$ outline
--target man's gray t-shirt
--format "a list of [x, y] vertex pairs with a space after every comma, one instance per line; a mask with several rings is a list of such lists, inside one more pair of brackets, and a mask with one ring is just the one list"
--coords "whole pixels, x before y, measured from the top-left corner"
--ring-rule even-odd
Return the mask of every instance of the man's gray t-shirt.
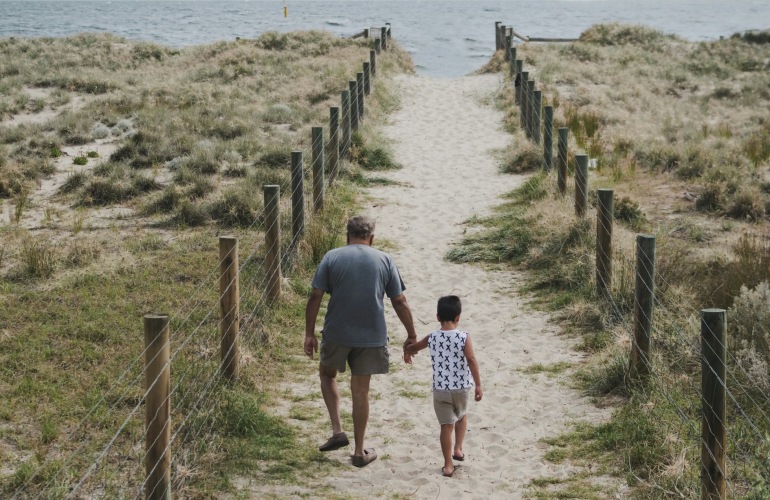
[[403, 293], [405, 287], [397, 268], [389, 254], [362, 244], [352, 244], [329, 251], [323, 258], [315, 274], [311, 286], [330, 294], [323, 330], [323, 339], [342, 345], [353, 347], [375, 347], [387, 345], [387, 330], [384, 314], [384, 295], [393, 298]]

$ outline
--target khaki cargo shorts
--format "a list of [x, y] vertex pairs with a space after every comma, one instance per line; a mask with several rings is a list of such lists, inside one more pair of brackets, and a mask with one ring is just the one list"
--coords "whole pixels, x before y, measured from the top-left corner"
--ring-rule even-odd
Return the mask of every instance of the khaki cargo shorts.
[[333, 342], [322, 340], [320, 347], [320, 363], [324, 365], [335, 369], [339, 372], [345, 372], [347, 363], [350, 367], [352, 375], [364, 375], [385, 374], [389, 372], [389, 354], [386, 346], [374, 347], [352, 347], [340, 345]]
[[450, 390], [433, 390], [433, 397], [434, 409], [440, 425], [444, 425], [453, 424], [464, 417], [467, 412], [467, 408], [470, 397], [470, 393], [474, 388], [469, 388]]

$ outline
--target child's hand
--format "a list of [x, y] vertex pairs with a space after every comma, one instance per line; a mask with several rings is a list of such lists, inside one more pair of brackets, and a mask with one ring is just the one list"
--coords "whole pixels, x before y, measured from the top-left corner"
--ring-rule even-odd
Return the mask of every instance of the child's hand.
[[410, 364], [412, 364], [412, 354], [405, 349], [403, 353], [403, 358], [405, 363]]
[[483, 392], [481, 387], [477, 385], [476, 387], [475, 385], [475, 401], [481, 401], [481, 400], [483, 396]]

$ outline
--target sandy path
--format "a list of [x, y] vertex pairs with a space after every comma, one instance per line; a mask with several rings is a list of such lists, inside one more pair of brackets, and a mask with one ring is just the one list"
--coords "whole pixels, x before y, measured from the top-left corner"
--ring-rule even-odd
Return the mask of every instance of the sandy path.
[[[388, 314], [392, 374], [373, 377], [370, 419], [366, 447], [375, 447], [381, 458], [361, 470], [350, 466], [323, 481], [330, 491], [345, 497], [486, 498], [521, 498], [530, 480], [545, 476], [565, 478], [572, 470], [567, 465], [554, 465], [542, 459], [547, 447], [538, 441], [566, 429], [569, 421], [603, 419], [606, 415], [568, 386], [568, 375], [528, 374], [520, 371], [530, 365], [581, 361], [567, 337], [561, 336], [546, 314], [533, 310], [517, 293], [520, 277], [510, 271], [493, 270], [475, 265], [455, 265], [442, 259], [448, 249], [462, 238], [466, 221], [473, 216], [489, 214], [492, 207], [501, 203], [499, 196], [521, 183], [522, 177], [499, 174], [491, 150], [504, 147], [512, 138], [501, 130], [502, 115], [490, 104], [499, 84], [497, 74], [442, 80], [407, 75], [396, 80], [403, 104], [384, 131], [394, 144], [396, 158], [405, 168], [387, 175], [404, 185], [372, 189], [367, 212], [377, 218], [376, 240], [385, 239], [408, 287], [406, 294], [415, 315], [419, 338], [435, 329], [435, 299], [452, 292], [463, 297], [462, 327], [473, 335], [485, 395], [481, 403], [471, 403], [465, 450], [467, 458], [452, 479], [442, 477], [438, 429], [430, 393], [431, 370], [428, 351], [419, 354], [412, 367], [401, 362], [401, 345], [406, 333], [390, 307]], [[319, 391], [316, 375], [292, 388], [293, 392]], [[352, 446], [327, 455], [348, 465]], [[349, 390], [342, 397], [342, 411], [350, 412]], [[316, 405], [328, 422], [321, 400]], [[341, 376], [341, 389], [350, 380]], [[317, 437], [320, 444], [326, 434]]]

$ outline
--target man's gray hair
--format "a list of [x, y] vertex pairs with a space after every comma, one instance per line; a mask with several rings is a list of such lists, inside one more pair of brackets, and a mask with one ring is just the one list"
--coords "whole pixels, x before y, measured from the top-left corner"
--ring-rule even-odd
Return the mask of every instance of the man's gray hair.
[[372, 218], [366, 216], [359, 215], [349, 218], [347, 225], [347, 234], [352, 237], [359, 239], [365, 239], [374, 234], [375, 222]]

